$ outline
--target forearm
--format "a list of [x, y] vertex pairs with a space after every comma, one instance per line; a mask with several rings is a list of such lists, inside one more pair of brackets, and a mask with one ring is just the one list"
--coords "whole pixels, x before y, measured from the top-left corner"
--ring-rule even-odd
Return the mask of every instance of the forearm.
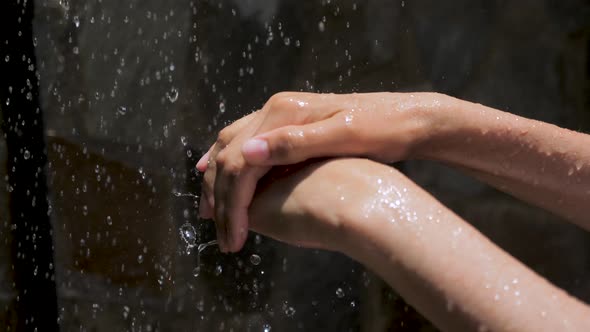
[[429, 122], [428, 137], [416, 149], [414, 157], [440, 161], [460, 168], [499, 189], [564, 217], [590, 230], [590, 223], [587, 217], [590, 211], [590, 136], [565, 129], [549, 124], [524, 118], [480, 105], [452, 98], [448, 98], [440, 112], [429, 114], [433, 120]]
[[[549, 283], [493, 244], [473, 228], [420, 189], [409, 182], [404, 186], [396, 175], [395, 184], [387, 184], [387, 176], [379, 177], [385, 187], [389, 185], [399, 188], [409, 188], [398, 197], [380, 196], [367, 214], [361, 210], [355, 217], [348, 239], [350, 245], [343, 252], [368, 266], [383, 278], [410, 303], [443, 330], [454, 331], [571, 331], [590, 330], [590, 311], [586, 306]], [[391, 201], [404, 200], [402, 204], [392, 208]]]

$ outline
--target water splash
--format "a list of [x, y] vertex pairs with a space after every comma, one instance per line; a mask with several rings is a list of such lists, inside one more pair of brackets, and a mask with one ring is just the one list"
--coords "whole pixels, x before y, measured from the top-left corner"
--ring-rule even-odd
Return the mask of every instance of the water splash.
[[190, 193], [182, 193], [177, 191], [173, 191], [172, 194], [177, 197], [190, 197], [196, 199], [200, 198], [199, 197], [198, 195]]
[[179, 230], [181, 237], [187, 245], [187, 249], [186, 250], [188, 254], [192, 248], [196, 246], [197, 236], [195, 228], [190, 224], [186, 223], [181, 226]]
[[202, 251], [211, 246], [217, 245], [218, 243], [218, 241], [216, 240], [211, 240], [211, 241], [204, 243], [199, 244], [197, 248], [198, 253], [200, 254]]

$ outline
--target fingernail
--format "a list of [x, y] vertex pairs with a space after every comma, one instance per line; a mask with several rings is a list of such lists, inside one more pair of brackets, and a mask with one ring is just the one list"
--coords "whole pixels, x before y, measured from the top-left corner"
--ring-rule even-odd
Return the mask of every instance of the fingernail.
[[269, 148], [267, 141], [262, 139], [254, 138], [246, 141], [242, 147], [242, 152], [247, 159], [257, 161], [263, 161], [268, 159], [270, 155]]

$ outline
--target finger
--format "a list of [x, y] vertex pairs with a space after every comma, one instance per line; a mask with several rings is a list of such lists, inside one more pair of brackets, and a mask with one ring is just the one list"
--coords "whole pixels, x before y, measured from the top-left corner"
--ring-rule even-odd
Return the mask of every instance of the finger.
[[[259, 111], [255, 111], [237, 120], [225, 128], [224, 129], [226, 132], [226, 136], [230, 136], [230, 139], [237, 135], [253, 118]], [[196, 165], [197, 170], [201, 172], [205, 172], [207, 168], [208, 161], [211, 156], [211, 152], [216, 148], [214, 143], [205, 154], [199, 160]]]
[[203, 155], [197, 163], [196, 165], [196, 169], [201, 172], [205, 172], [207, 168], [207, 166], [211, 152], [214, 149], [215, 145], [212, 145], [208, 151]]
[[213, 211], [212, 204], [210, 204], [207, 198], [203, 195], [202, 195], [200, 199], [199, 208], [199, 217], [203, 219], [211, 219], [213, 216]]
[[244, 158], [249, 165], [266, 166], [292, 164], [304, 161], [310, 158], [319, 157], [350, 155], [359, 152], [358, 147], [362, 144], [361, 139], [354, 129], [339, 117], [332, 117], [325, 120], [304, 125], [281, 127], [256, 136], [243, 144], [241, 151]]
[[229, 223], [226, 228], [228, 243], [228, 251], [235, 252], [241, 250], [247, 238], [249, 225], [248, 216], [248, 210], [254, 195], [258, 181], [262, 176], [268, 172], [269, 167], [258, 167], [254, 168], [247, 168], [237, 177], [232, 185], [232, 189], [227, 193], [226, 200], [227, 204], [225, 208], [228, 216], [227, 220]]
[[247, 210], [254, 193], [258, 179], [267, 172], [268, 168], [252, 168], [246, 167], [242, 158], [236, 159], [226, 160], [225, 155], [217, 161], [219, 170], [215, 179], [214, 190], [215, 201], [214, 210], [216, 226], [218, 233], [218, 238], [223, 244], [223, 249], [232, 252], [239, 251], [243, 246], [246, 240], [248, 231], [248, 225]]

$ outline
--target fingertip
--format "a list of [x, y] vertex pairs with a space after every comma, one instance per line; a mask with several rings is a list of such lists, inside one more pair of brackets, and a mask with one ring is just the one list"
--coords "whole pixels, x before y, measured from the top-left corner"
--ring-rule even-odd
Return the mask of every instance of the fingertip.
[[197, 170], [201, 172], [205, 172], [207, 168], [208, 160], [209, 160], [210, 152], [208, 152], [204, 154], [197, 163], [196, 166]]
[[262, 163], [268, 160], [270, 156], [269, 146], [267, 141], [263, 139], [257, 138], [252, 138], [244, 143], [241, 150], [243, 155], [244, 159], [249, 163], [257, 164]]
[[232, 226], [228, 231], [227, 238], [227, 249], [231, 252], [236, 252], [240, 251], [243, 247], [247, 239], [248, 233], [248, 223], [247, 216], [241, 214], [239, 219], [235, 220]]

